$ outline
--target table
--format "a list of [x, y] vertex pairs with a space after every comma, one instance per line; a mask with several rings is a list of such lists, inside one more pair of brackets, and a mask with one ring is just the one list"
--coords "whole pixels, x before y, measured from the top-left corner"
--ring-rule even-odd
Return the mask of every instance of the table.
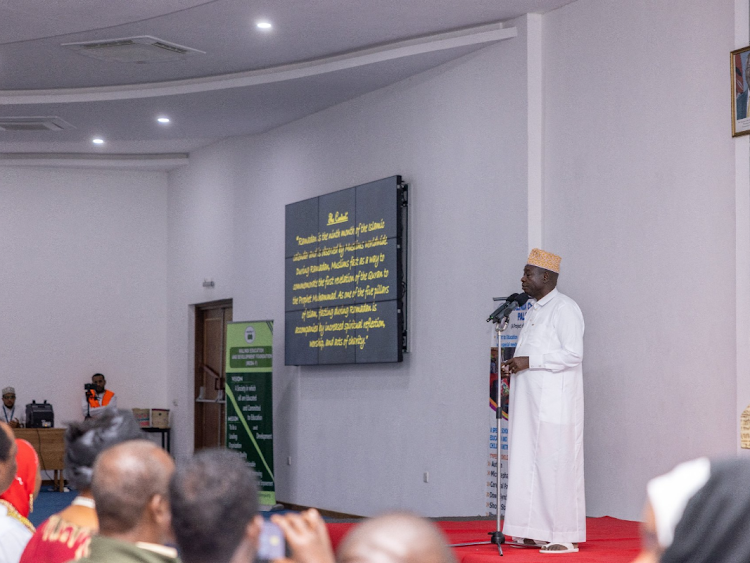
[[17, 438], [26, 440], [33, 446], [39, 458], [40, 467], [41, 471], [54, 471], [53, 476], [55, 487], [59, 492], [63, 492], [64, 486], [64, 474], [63, 476], [64, 465], [65, 445], [64, 440], [65, 428], [15, 428], [14, 433]]
[[161, 433], [161, 447], [171, 454], [171, 428], [149, 427], [143, 427], [142, 430], [148, 433]]

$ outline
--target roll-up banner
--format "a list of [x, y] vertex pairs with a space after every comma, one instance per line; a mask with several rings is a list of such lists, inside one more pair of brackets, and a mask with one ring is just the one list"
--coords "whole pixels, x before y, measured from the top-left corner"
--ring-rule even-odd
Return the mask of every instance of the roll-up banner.
[[226, 382], [225, 389], [227, 409], [226, 426], [226, 445], [228, 449], [238, 452], [257, 473], [260, 487], [259, 503], [264, 506], [276, 505], [273, 455], [272, 380], [272, 361], [273, 321], [231, 322], [227, 325], [226, 350]]
[[[511, 312], [507, 328], [502, 332], [492, 331], [490, 354], [489, 423], [489, 455], [487, 465], [486, 494], [486, 515], [497, 515], [498, 506], [503, 517], [507, 496], [508, 474], [508, 426], [509, 418], [508, 401], [510, 390], [510, 377], [500, 375], [500, 365], [513, 357], [519, 335], [529, 303]], [[496, 408], [502, 408], [499, 429], [496, 429]], [[500, 478], [500, 498], [497, 499], [497, 478]], [[500, 405], [496, 404], [499, 389]]]

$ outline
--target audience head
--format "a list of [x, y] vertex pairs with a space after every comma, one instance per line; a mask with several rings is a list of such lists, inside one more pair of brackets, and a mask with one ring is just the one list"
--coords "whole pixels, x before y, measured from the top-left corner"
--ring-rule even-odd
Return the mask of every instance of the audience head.
[[170, 479], [174, 471], [174, 461], [164, 450], [147, 440], [131, 440], [111, 447], [101, 453], [95, 462], [91, 487], [96, 506], [100, 534], [133, 543], [139, 541], [161, 544], [168, 542], [172, 538], [168, 491]]
[[441, 531], [433, 524], [425, 519], [409, 513], [391, 513], [367, 520], [353, 529], [343, 540], [338, 550], [337, 562], [342, 563], [455, 563], [455, 559]]
[[671, 544], [662, 555], [660, 561], [664, 563], [727, 563], [739, 561], [750, 561], [750, 459], [732, 459], [720, 461], [710, 460], [710, 476], [704, 485], [690, 498], [674, 531], [674, 538]]
[[66, 475], [72, 487], [80, 491], [84, 491], [90, 489], [94, 463], [97, 457], [104, 449], [127, 440], [142, 439], [144, 435], [131, 411], [107, 409], [98, 418], [91, 418], [81, 422], [70, 423], [65, 434], [65, 465]]
[[0, 492], [4, 492], [11, 484], [16, 474], [17, 469], [16, 454], [17, 447], [12, 430], [8, 424], [0, 421]]
[[[251, 561], [255, 552], [262, 519], [258, 514], [258, 488], [255, 474], [244, 459], [234, 452], [220, 449], [210, 449], [199, 452], [183, 465], [177, 468], [170, 485], [172, 520], [175, 537], [185, 563], [229, 562], [233, 559]], [[240, 551], [247, 554], [246, 558], [235, 557]]]

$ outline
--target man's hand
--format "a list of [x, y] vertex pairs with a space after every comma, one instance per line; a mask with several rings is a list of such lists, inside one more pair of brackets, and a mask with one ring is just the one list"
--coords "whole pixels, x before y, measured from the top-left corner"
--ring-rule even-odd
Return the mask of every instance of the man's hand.
[[502, 363], [501, 370], [502, 374], [510, 374], [525, 370], [529, 368], [529, 357], [515, 357], [511, 359]]
[[13, 419], [9, 424], [11, 428], [18, 428], [20, 427], [20, 423], [18, 419]]
[[335, 558], [325, 523], [316, 509], [310, 509], [299, 514], [291, 513], [284, 515], [271, 515], [271, 521], [280, 527], [290, 548], [293, 561], [297, 563], [335, 563]]

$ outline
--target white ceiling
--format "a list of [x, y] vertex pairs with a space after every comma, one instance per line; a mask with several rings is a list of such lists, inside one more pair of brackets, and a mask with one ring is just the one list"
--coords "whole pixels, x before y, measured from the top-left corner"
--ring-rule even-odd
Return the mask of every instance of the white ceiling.
[[[510, 35], [501, 26], [478, 27], [505, 21], [529, 12], [548, 12], [574, 0], [287, 0], [69, 0], [0, 0], [0, 118], [24, 116], [57, 116], [74, 126], [71, 130], [28, 132], [0, 131], [0, 153], [33, 153], [130, 154], [184, 153], [227, 137], [262, 132], [395, 82], [471, 52]], [[106, 40], [147, 35], [205, 52], [178, 62], [144, 63], [107, 62], [84, 56], [62, 46], [66, 43]], [[265, 18], [275, 26], [269, 31], [258, 30], [254, 22]], [[173, 119], [169, 126], [158, 125], [154, 118], [163, 113]], [[103, 146], [92, 146], [91, 139], [98, 135], [107, 140]]]

